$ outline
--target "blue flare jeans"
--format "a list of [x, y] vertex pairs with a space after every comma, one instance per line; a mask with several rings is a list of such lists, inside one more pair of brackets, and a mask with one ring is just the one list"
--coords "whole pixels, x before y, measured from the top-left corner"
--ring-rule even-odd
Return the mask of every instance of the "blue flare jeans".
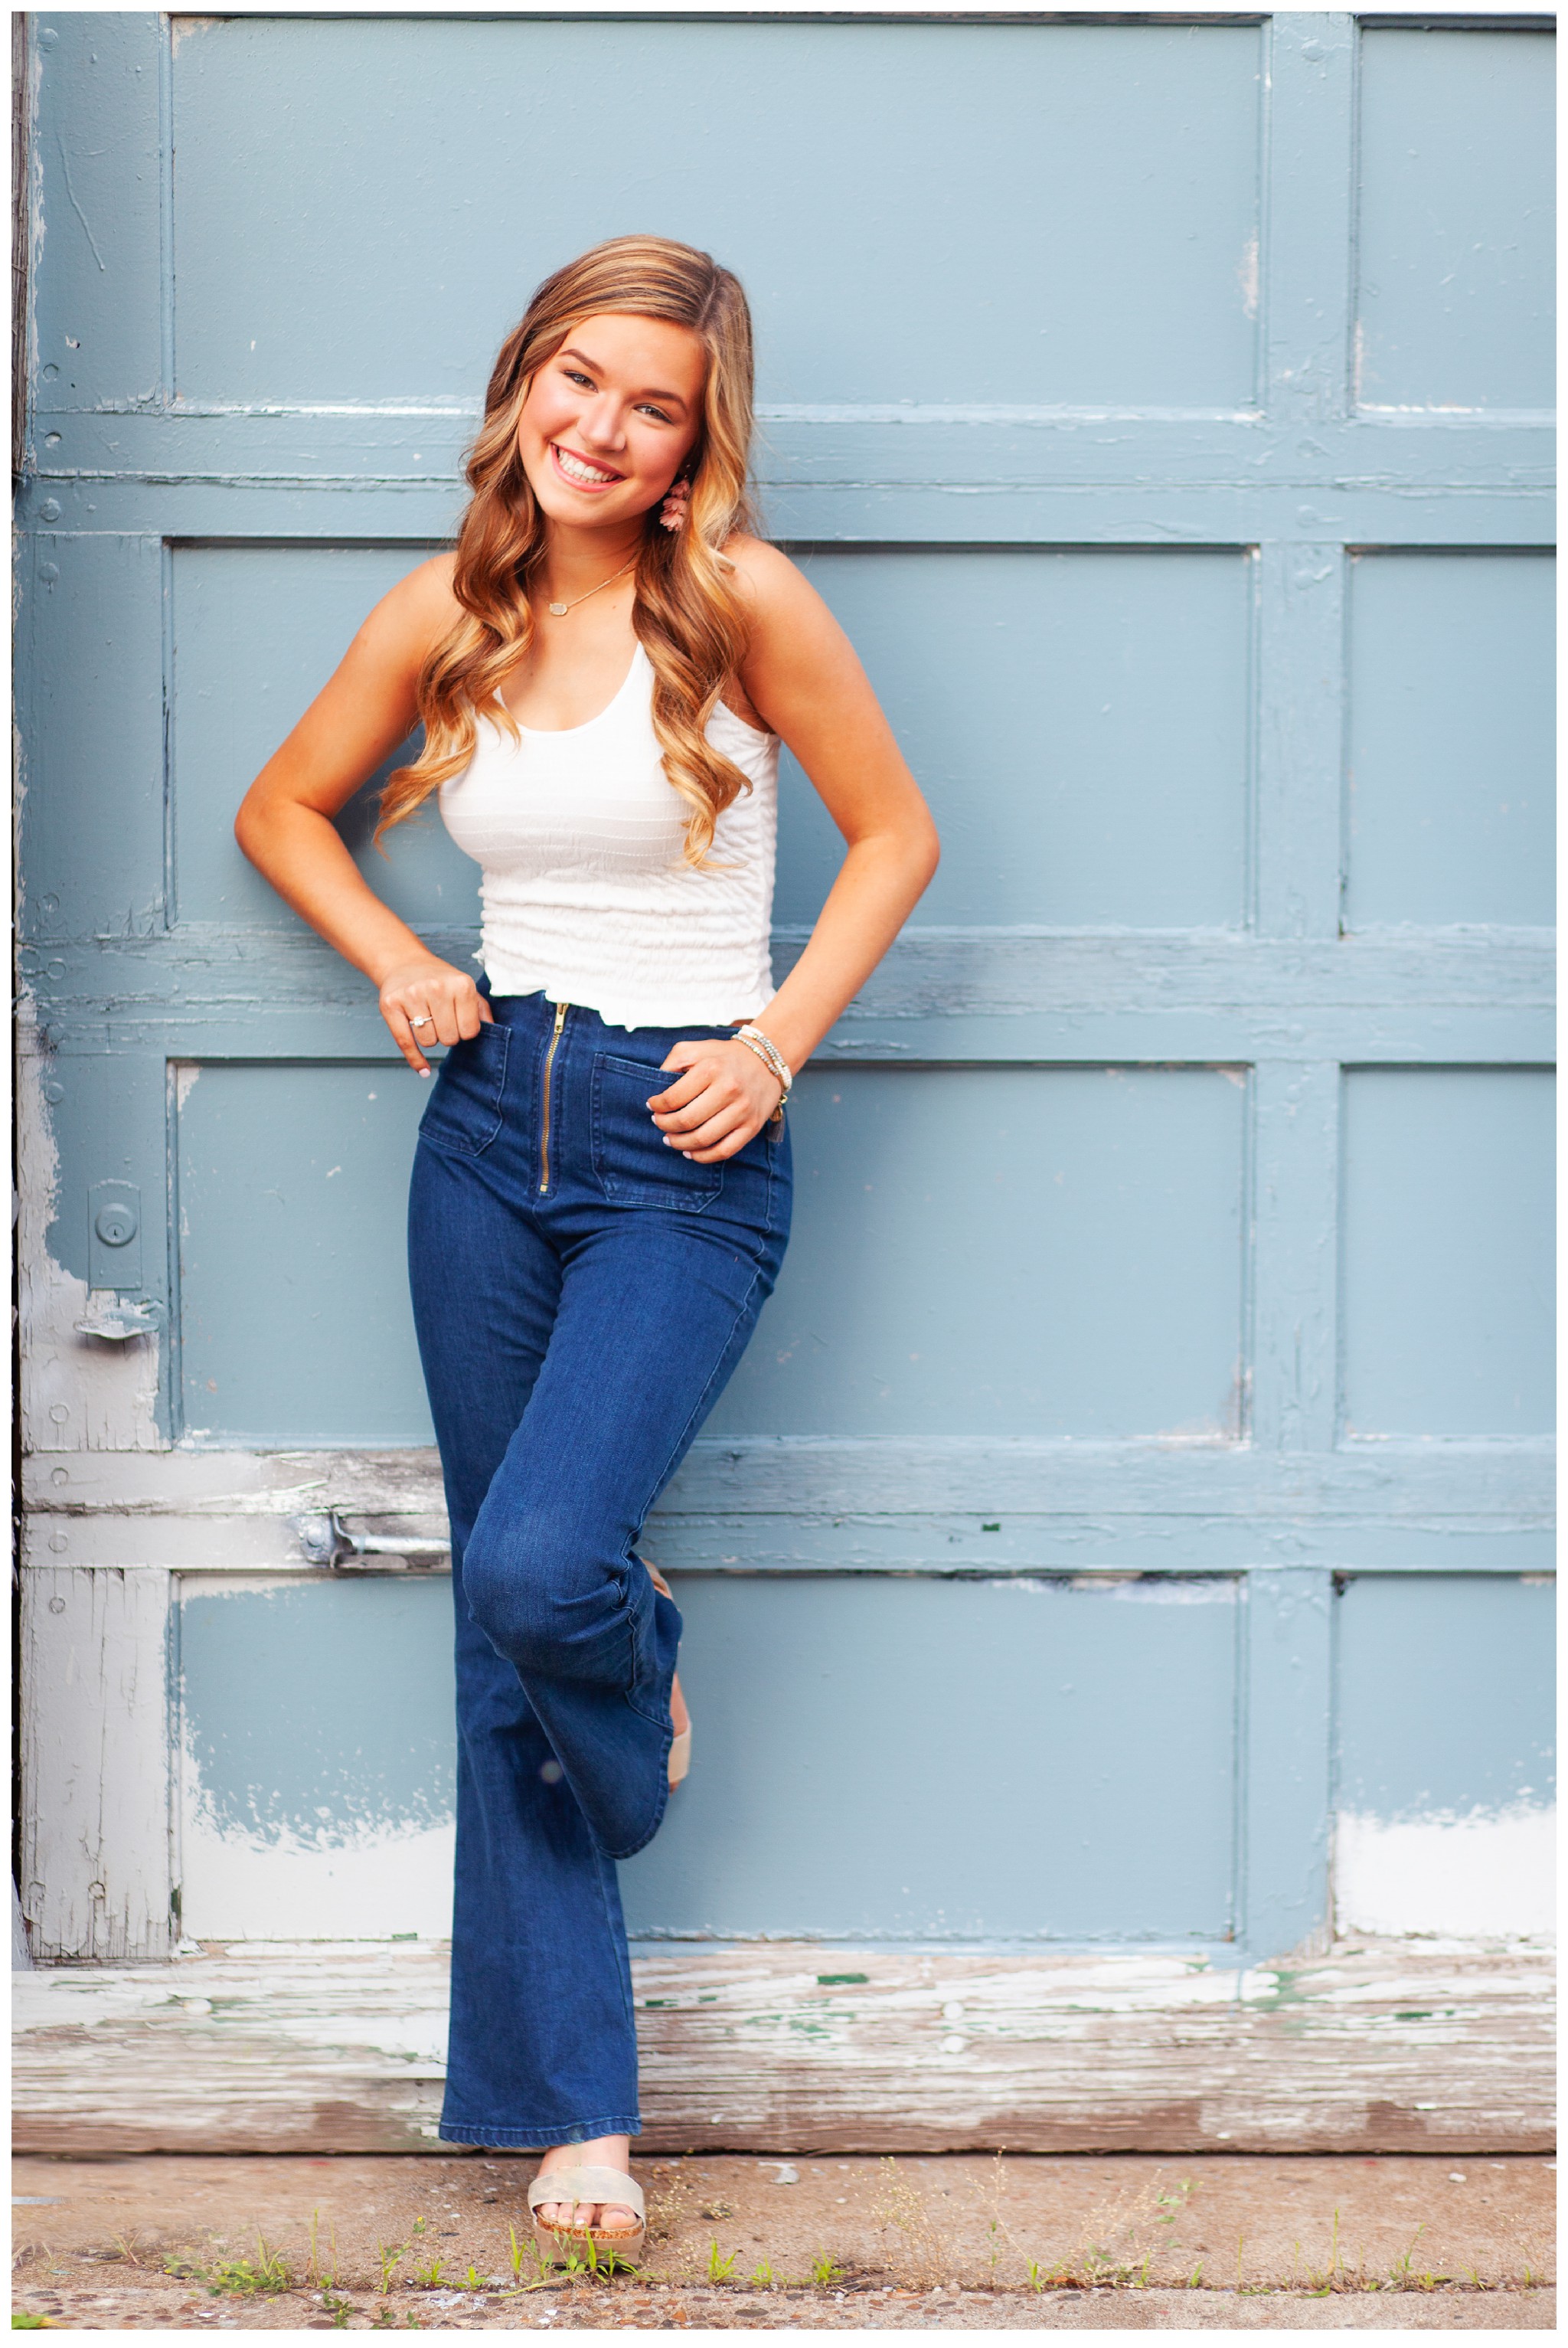
[[421, 1124], [410, 1198], [409, 1257], [414, 1312], [449, 1509], [456, 1617], [457, 1803], [448, 2070], [440, 2137], [463, 2144], [532, 2148], [640, 2131], [634, 2008], [615, 1863], [650, 1842], [666, 1809], [671, 1691], [682, 1617], [636, 1554], [645, 1519], [732, 1374], [776, 1276], [787, 1238], [792, 1189], [788, 1135], [771, 1124], [728, 1161], [696, 1165], [668, 1147], [645, 1104], [672, 1080], [659, 1066], [676, 1040], [728, 1036], [728, 1027], [610, 1028], [593, 1012], [530, 995], [492, 998], [494, 1023], [446, 1054]]

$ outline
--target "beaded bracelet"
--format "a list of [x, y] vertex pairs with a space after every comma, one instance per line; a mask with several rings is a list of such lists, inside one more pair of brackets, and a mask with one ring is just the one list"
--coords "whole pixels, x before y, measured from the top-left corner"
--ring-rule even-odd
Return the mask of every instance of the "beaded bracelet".
[[783, 1087], [780, 1099], [768, 1122], [782, 1124], [793, 1081], [792, 1072], [772, 1040], [754, 1025], [747, 1025], [737, 1029], [737, 1035], [769, 1068]]

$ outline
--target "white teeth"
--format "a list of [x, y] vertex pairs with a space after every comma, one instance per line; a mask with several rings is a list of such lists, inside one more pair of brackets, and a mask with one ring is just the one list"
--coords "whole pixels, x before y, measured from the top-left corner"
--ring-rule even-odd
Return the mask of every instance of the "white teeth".
[[569, 478], [595, 486], [618, 478], [615, 474], [588, 466], [557, 445], [554, 451], [560, 468]]

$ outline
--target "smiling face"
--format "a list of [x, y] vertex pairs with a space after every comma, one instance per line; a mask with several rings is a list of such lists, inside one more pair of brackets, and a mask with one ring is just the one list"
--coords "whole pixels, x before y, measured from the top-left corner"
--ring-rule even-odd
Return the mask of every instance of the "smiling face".
[[692, 330], [664, 320], [621, 314], [603, 314], [584, 319], [570, 329], [561, 348], [538, 367], [518, 417], [518, 456], [540, 506], [553, 522], [580, 530], [623, 525], [660, 503], [695, 441], [701, 422], [706, 357], [702, 343]]

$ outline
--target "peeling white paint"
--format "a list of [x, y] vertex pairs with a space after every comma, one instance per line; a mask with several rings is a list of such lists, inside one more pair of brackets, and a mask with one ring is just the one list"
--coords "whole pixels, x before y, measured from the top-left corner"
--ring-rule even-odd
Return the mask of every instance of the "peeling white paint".
[[[1366, 1945], [1277, 1973], [1205, 1972], [1173, 1956], [1020, 1956], [834, 1947], [834, 1968], [865, 1975], [857, 1982], [823, 1983], [823, 1945], [796, 1943], [632, 1952], [632, 1981], [642, 2053], [646, 2150], [765, 2140], [781, 2149], [915, 2151], [993, 2147], [1055, 2152], [1112, 2148], [1358, 2151], [1547, 2147], [1553, 2129], [1551, 1967], [1542, 1953], [1446, 1956]], [[67, 1968], [18, 1978], [15, 2127], [23, 2148], [53, 2152], [144, 2148], [240, 2151], [423, 2150], [436, 2121], [447, 1987], [445, 1947], [315, 1941], [191, 1952], [171, 1967]], [[962, 2006], [964, 2059], [941, 2053], [948, 2005]]]
[[453, 1820], [428, 1826], [387, 1821], [347, 1830], [336, 1824], [313, 1839], [292, 1833], [262, 1836], [220, 1826], [187, 1754], [184, 1759], [180, 1859], [181, 1929], [197, 1941], [315, 1939], [386, 1940], [404, 1933], [434, 1940], [450, 1931], [455, 1829]]
[[200, 15], [174, 15], [169, 17], [170, 53], [177, 57], [184, 43], [197, 35], [212, 31], [227, 21], [221, 16]]
[[1244, 249], [1237, 273], [1242, 292], [1245, 315], [1250, 320], [1256, 319], [1259, 298], [1259, 241], [1255, 232], [1247, 242]]
[[[1148, 1575], [1135, 1568], [1101, 1570], [1068, 1577], [1064, 1587], [1071, 1592], [1099, 1593], [1155, 1605], [1235, 1604], [1237, 1594], [1235, 1577], [1225, 1576], [1186, 1578]], [[1061, 1581], [1029, 1575], [1009, 1575], [989, 1580], [980, 1586], [1036, 1596], [1057, 1594], [1064, 1586]]]
[[1464, 1941], [1550, 1940], [1554, 1934], [1555, 1807], [1521, 1801], [1500, 1810], [1450, 1813], [1389, 1820], [1362, 1813], [1341, 1812], [1335, 1835], [1334, 1898], [1337, 1931], [1393, 1936], [1443, 1935]]
[[87, 1570], [62, 1563], [34, 1563], [22, 1577], [20, 1680], [26, 1697], [22, 1731], [22, 1899], [36, 1957], [119, 1959], [163, 1954], [169, 1944], [169, 1764], [166, 1712], [169, 1576], [159, 1570]]
[[201, 1064], [198, 1062], [176, 1062], [171, 1066], [174, 1102], [177, 1111], [183, 1108], [201, 1074]]
[[1118, 1599], [1145, 1605], [1165, 1606], [1236, 1605], [1241, 1587], [1236, 1577], [1219, 1575], [1211, 1578], [1157, 1575], [1139, 1575], [1135, 1581], [1118, 1587], [1113, 1593]]
[[22, 1372], [21, 1406], [24, 1447], [30, 1452], [154, 1450], [166, 1447], [157, 1424], [160, 1344], [157, 1332], [118, 1344], [82, 1334], [75, 1324], [90, 1314], [90, 1294], [85, 1281], [68, 1272], [49, 1255], [44, 1240], [59, 1201], [59, 1163], [42, 1086], [51, 1062], [41, 1047], [35, 1023], [25, 1008], [18, 1041], [17, 1093], [19, 1311]]

